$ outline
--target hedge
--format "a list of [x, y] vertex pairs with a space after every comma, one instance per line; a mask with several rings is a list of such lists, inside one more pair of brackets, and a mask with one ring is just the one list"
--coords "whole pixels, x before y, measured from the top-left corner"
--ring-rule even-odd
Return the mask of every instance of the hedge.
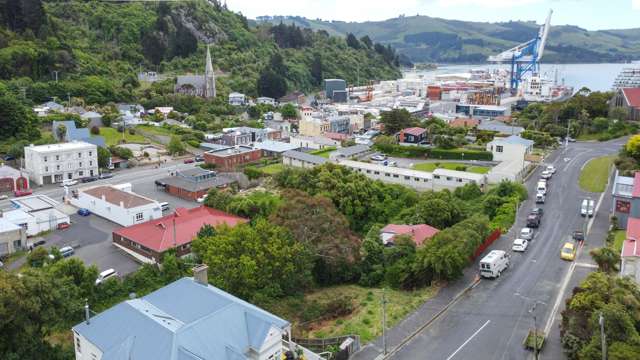
[[480, 160], [491, 161], [493, 157], [491, 152], [465, 149], [447, 149], [431, 148], [416, 146], [407, 146], [383, 144], [376, 144], [374, 146], [377, 150], [389, 155], [399, 157], [417, 158], [422, 157], [447, 160]]

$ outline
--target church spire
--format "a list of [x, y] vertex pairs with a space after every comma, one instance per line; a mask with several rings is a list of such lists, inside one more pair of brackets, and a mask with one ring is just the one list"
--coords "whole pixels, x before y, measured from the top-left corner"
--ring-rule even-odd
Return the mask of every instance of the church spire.
[[204, 96], [207, 98], [211, 98], [216, 97], [216, 91], [215, 76], [213, 68], [212, 63], [209, 45], [207, 44], [206, 60], [205, 71], [205, 87]]

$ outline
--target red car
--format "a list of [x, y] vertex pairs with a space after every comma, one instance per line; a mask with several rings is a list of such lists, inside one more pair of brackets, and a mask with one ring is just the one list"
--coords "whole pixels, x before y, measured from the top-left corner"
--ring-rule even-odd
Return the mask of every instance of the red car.
[[58, 229], [61, 230], [66, 229], [70, 227], [70, 224], [65, 222], [66, 223], [59, 223], [57, 226]]
[[187, 159], [185, 159], [184, 162], [184, 164], [188, 164], [196, 162], [195, 161], [195, 160], [191, 158]]
[[30, 189], [25, 189], [21, 190], [18, 190], [14, 191], [14, 193], [15, 197], [19, 197], [31, 195], [32, 194], [32, 190]]

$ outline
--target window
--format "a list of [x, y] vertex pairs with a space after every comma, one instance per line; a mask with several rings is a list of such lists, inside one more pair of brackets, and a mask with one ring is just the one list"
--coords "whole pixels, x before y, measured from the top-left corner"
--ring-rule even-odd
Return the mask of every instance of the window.
[[374, 171], [375, 176], [376, 175], [377, 175], [381, 174], [377, 171]]
[[461, 182], [459, 183], [463, 182], [463, 179], [459, 178], [458, 177], [457, 182]]
[[89, 166], [93, 166], [92, 163], [92, 161], [89, 161]]
[[76, 347], [76, 351], [77, 353], [81, 353], [82, 352], [81, 349], [81, 342], [79, 337], [77, 336], [75, 337]]
[[83, 176], [83, 171], [79, 171], [79, 176]]
[[452, 181], [453, 178], [451, 177], [447, 177], [446, 180], [448, 181]]
[[60, 157], [58, 156], [60, 155], [56, 155], [55, 159], [56, 157], [56, 161], [58, 161]]
[[405, 181], [406, 180], [410, 180], [410, 176], [404, 176]]
[[48, 172], [49, 171], [48, 166], [45, 166], [45, 170], [43, 171]]
[[395, 178], [399, 178], [399, 175], [397, 174], [393, 174], [394, 179]]
[[47, 162], [48, 159], [47, 156], [44, 156], [44, 162]]
[[58, 170], [60, 170], [60, 165], [56, 165], [56, 170], [60, 171]]
[[385, 173], [386, 178], [387, 177], [390, 177], [392, 175], [389, 173]]
[[438, 175], [434, 175], [435, 180], [436, 179], [440, 179], [440, 176]]
[[371, 174], [371, 170], [366, 170], [367, 174]]
[[501, 153], [503, 152], [503, 146], [499, 145], [497, 145], [496, 148], [496, 152]]
[[82, 167], [82, 162], [79, 162], [79, 167]]
[[136, 217], [136, 221], [142, 221], [143, 219], [143, 213], [138, 213], [134, 216]]
[[70, 163], [68, 163], [68, 169], [71, 169], [72, 168], [72, 164]]
[[89, 152], [89, 156], [91, 157], [92, 156], [92, 152], [90, 150]]
[[82, 157], [82, 153], [80, 152], [78, 152], [78, 158], [81, 158]]

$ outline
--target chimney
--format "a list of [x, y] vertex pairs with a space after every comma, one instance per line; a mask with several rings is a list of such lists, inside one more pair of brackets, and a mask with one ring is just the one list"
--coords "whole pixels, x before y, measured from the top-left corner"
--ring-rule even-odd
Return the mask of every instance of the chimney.
[[208, 284], [208, 266], [205, 264], [201, 264], [197, 265], [192, 269], [193, 273], [194, 280], [198, 283], [207, 286]]

